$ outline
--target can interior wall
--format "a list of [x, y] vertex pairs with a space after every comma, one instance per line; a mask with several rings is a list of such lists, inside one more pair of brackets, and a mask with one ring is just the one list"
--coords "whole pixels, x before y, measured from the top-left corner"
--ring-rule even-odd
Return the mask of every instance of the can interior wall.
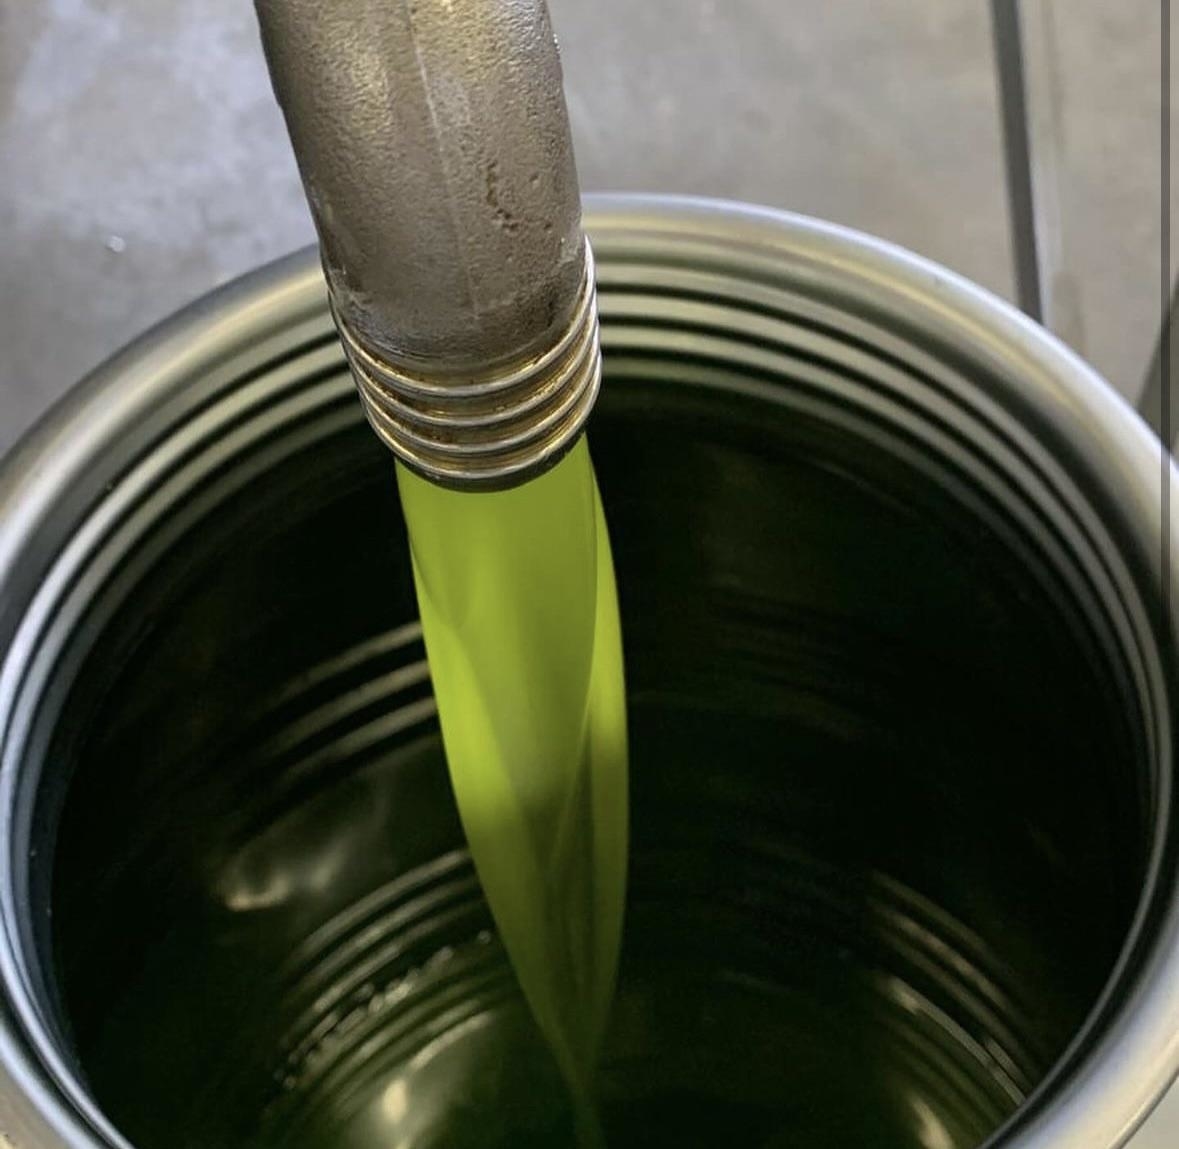
[[[1004, 339], [958, 315], [945, 333], [907, 297], [910, 272], [943, 273], [888, 251], [821, 227], [722, 209], [622, 201], [589, 215], [599, 266], [607, 383], [589, 433], [617, 554], [633, 733], [633, 861], [622, 984], [602, 1076], [603, 1110], [610, 1146], [698, 1145], [944, 1147], [1053, 1144], [1041, 1132], [1117, 1028], [1136, 978], [1153, 959], [1170, 895], [1158, 862], [1169, 845], [1169, 699], [1151, 609], [1149, 546], [1110, 475], [1054, 410], [1030, 364], [1066, 389], [1100, 386], [1048, 342], [1034, 344], [1018, 378], [1002, 362], [1023, 328], [994, 302]], [[28, 1145], [476, 1146], [566, 1144], [569, 1111], [490, 927], [449, 794], [389, 458], [362, 424], [309, 257], [273, 270], [158, 335], [92, 382], [15, 457], [0, 495], [24, 508], [21, 569], [9, 563], [1, 799], [10, 834], [1, 894], [10, 1091], [42, 1090]]]

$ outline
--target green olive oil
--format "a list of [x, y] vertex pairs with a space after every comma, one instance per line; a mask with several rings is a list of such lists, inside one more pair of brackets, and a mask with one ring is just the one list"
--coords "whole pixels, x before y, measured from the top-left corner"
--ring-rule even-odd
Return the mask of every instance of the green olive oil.
[[408, 525], [418, 600], [448, 764], [458, 808], [481, 883], [524, 995], [579, 1103], [585, 1104], [614, 989], [624, 908], [628, 833], [627, 736], [620, 624], [610, 544], [585, 438], [554, 469], [520, 487], [493, 493], [456, 492], [433, 485], [398, 464], [399, 489]]

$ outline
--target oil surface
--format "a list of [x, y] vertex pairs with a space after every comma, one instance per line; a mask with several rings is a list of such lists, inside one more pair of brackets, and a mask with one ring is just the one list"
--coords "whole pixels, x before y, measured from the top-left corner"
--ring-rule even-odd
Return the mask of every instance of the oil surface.
[[485, 895], [528, 1004], [576, 1096], [586, 1099], [614, 991], [624, 907], [628, 829], [626, 712], [619, 616], [610, 546], [587, 445], [583, 438], [563, 461], [540, 478], [503, 492], [473, 494], [442, 489], [398, 466], [398, 482], [409, 533], [421, 619], [451, 778], [465, 832]]

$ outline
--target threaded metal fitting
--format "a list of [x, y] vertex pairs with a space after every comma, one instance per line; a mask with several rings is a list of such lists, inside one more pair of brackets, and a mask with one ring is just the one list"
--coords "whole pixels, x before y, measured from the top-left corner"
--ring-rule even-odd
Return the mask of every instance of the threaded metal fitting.
[[592, 258], [582, 232], [580, 198], [557, 48], [545, 0], [465, 0], [459, 4], [404, 0], [256, 0], [264, 47], [315, 221], [334, 314], [369, 420], [382, 439], [407, 465], [433, 481], [462, 488], [519, 484], [552, 465], [577, 438], [597, 394], [600, 372]]
[[422, 374], [390, 362], [353, 332], [331, 295], [332, 311], [369, 423], [377, 434], [403, 462], [425, 478], [445, 486], [496, 489], [528, 480], [553, 466], [576, 441], [596, 400], [601, 381], [601, 360], [592, 250], [586, 241], [583, 278], [571, 322], [548, 349], [514, 365], [481, 373], [457, 374], [442, 380], [437, 374]]

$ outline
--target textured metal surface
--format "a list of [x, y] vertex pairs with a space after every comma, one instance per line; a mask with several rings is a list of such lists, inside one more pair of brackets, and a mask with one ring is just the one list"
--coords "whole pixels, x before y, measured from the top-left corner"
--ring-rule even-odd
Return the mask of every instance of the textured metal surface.
[[[636, 861], [632, 952], [605, 1089], [620, 1129], [663, 1128], [674, 1144], [740, 1127], [842, 1146], [883, 1131], [899, 1145], [970, 1146], [1024, 1100], [998, 1144], [1026, 1149], [1116, 1145], [1174, 1072], [1175, 912], [1166, 853], [1172, 848], [1171, 717], [1156, 632], [1159, 455], [1148, 432], [1084, 365], [978, 289], [883, 245], [795, 218], [712, 206], [623, 201], [593, 212], [608, 375], [592, 441], [616, 541], [636, 723]], [[399, 932], [464, 881], [412, 630], [412, 593], [391, 483], [355, 408], [314, 266], [304, 259], [209, 302], [91, 380], [18, 454], [0, 479], [1, 801], [12, 847], [0, 880], [0, 966], [14, 1014], [1, 1029], [0, 1124], [24, 1133], [21, 1149], [118, 1144], [79, 1079], [78, 1056], [102, 1104], [139, 1143], [232, 1143], [272, 1094], [298, 1138], [412, 1135], [422, 1145], [463, 1117], [446, 1109], [466, 1057], [505, 1069], [531, 1047], [496, 991], [494, 948], [460, 912], [454, 938], [426, 928], [416, 955]], [[406, 1109], [405, 1056], [438, 1055], [437, 1108]], [[491, 995], [473, 1017], [445, 1005], [466, 970]], [[543, 1128], [542, 1091], [493, 1077], [486, 1097], [510, 1093]], [[427, 993], [400, 1053], [393, 1040], [410, 1015], [386, 1006]], [[314, 1087], [305, 1111], [290, 1103], [309, 1057]], [[232, 1083], [209, 1080], [233, 1049]], [[362, 570], [382, 594], [355, 594]], [[689, 1096], [692, 1129], [673, 1125]]]
[[540, 352], [568, 323], [582, 278], [580, 203], [559, 62], [544, 0], [478, 0], [460, 5], [356, 0], [324, 6], [316, 0], [261, 0], [257, 5], [266, 53], [320, 235], [328, 282], [347, 323], [369, 348], [395, 360], [480, 369]]
[[351, 1], [324, 6], [316, 0], [258, 0], [257, 8], [268, 61], [318, 232], [328, 286], [370, 420], [382, 439], [408, 464], [431, 479], [465, 485], [498, 486], [554, 464], [579, 434], [596, 396], [599, 367], [593, 283], [581, 228], [580, 198], [557, 49], [545, 0], [476, 0], [463, 4]]
[[458, 376], [430, 370], [414, 375], [374, 356], [357, 340], [334, 307], [333, 312], [366, 415], [376, 434], [406, 465], [436, 483], [467, 489], [497, 489], [528, 480], [557, 463], [581, 434], [600, 390], [601, 354], [592, 250], [586, 241], [582, 282], [570, 323], [540, 355], [502, 367]]

